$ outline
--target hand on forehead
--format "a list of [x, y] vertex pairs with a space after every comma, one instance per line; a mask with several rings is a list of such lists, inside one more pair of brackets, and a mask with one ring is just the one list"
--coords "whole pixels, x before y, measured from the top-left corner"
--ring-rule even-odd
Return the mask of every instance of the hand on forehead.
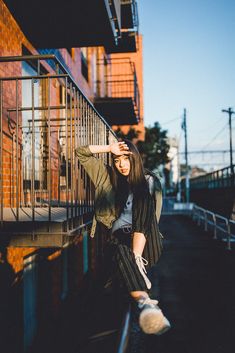
[[115, 143], [114, 143], [110, 145], [110, 149], [111, 153], [115, 155], [116, 156], [124, 155], [124, 154], [128, 155], [133, 153], [129, 151], [129, 148], [127, 144], [123, 141]]

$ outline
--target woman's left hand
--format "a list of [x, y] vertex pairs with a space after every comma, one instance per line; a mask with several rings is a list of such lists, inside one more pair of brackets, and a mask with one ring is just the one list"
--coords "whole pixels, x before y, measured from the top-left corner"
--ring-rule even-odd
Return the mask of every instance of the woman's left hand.
[[123, 141], [124, 142], [119, 142], [110, 144], [110, 152], [113, 154], [118, 156], [121, 155], [125, 154], [126, 155], [132, 154], [133, 153], [129, 151], [129, 148], [125, 142]]

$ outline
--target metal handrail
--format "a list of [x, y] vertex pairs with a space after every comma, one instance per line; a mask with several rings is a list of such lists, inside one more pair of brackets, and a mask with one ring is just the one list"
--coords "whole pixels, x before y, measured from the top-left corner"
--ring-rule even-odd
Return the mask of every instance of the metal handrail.
[[132, 6], [132, 10], [133, 22], [135, 30], [138, 34], [139, 30], [139, 19], [138, 12], [137, 1], [135, 0], [121, 0], [121, 5], [130, 5]]
[[129, 305], [122, 324], [118, 346], [116, 353], [126, 353], [128, 347], [129, 333], [130, 329], [131, 311], [131, 306]]
[[235, 221], [222, 216], [218, 214], [212, 212], [196, 205], [194, 205], [193, 208], [193, 219], [196, 220], [198, 225], [201, 225], [201, 222], [203, 222], [205, 232], [206, 231], [208, 231], [208, 225], [212, 225], [213, 229], [214, 239], [217, 239], [218, 237], [217, 231], [219, 230], [225, 234], [227, 239], [227, 249], [231, 251], [231, 242], [235, 234], [232, 234], [231, 229], [231, 225], [235, 225]]
[[[115, 140], [116, 136], [109, 125], [83, 93], [64, 66], [55, 55], [31, 55], [11, 57], [0, 57], [0, 63], [26, 62], [32, 64], [35, 69], [35, 73], [23, 76], [0, 77], [0, 221], [2, 226], [5, 219], [18, 221], [22, 220], [25, 213], [27, 213], [28, 221], [34, 222], [40, 220], [37, 215], [37, 208], [46, 209], [47, 222], [53, 221], [52, 209], [56, 213], [55, 207], [61, 207], [66, 209], [65, 219], [68, 223], [65, 232], [73, 234], [84, 222], [82, 218], [85, 213], [89, 212], [93, 202], [93, 194], [89, 180], [83, 168], [78, 164], [78, 160], [74, 152], [77, 145], [98, 144], [105, 144]], [[4, 89], [12, 92], [9, 100], [4, 99]], [[8, 150], [4, 149], [3, 138], [11, 146]], [[31, 91], [24, 104], [21, 98]], [[27, 85], [27, 91], [23, 91], [23, 84]], [[51, 61], [53, 61], [55, 69], [51, 68]], [[79, 216], [79, 222], [72, 221]], [[45, 67], [50, 71], [45, 75]], [[37, 158], [37, 167], [34, 163]], [[8, 168], [8, 174], [4, 171]]]
[[233, 166], [226, 167], [197, 177], [191, 178], [190, 179], [190, 186], [192, 189], [203, 188], [208, 188], [229, 187], [233, 187], [235, 184], [235, 165], [231, 165]]
[[[112, 130], [110, 126], [106, 121], [100, 114], [96, 109], [93, 104], [86, 96], [81, 89], [77, 84], [63, 64], [57, 57], [55, 54], [42, 54], [40, 55], [34, 55], [12, 56], [6, 56], [0, 57], [0, 63], [14, 62], [31, 61], [37, 61], [38, 73], [39, 76], [40, 72], [40, 61], [43, 61], [50, 60], [54, 61], [56, 65], [58, 65], [57, 69], [61, 69], [62, 72], [68, 77], [68, 81], [72, 83], [76, 88], [82, 96], [84, 100], [88, 103], [99, 117], [107, 126], [110, 130]], [[14, 78], [9, 77], [8, 80], [11, 79], [15, 79], [18, 77], [12, 77]], [[58, 76], [59, 72], [58, 70], [57, 74]], [[116, 136], [114, 132], [112, 133]], [[2, 80], [5, 78], [1, 78]], [[52, 77], [54, 77], [53, 74]]]

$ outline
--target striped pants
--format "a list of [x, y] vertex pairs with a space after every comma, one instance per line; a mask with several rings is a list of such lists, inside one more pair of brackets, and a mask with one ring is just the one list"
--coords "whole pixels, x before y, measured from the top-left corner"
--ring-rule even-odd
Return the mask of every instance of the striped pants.
[[110, 266], [109, 268], [111, 272], [112, 277], [116, 278], [123, 289], [128, 292], [135, 291], [148, 291], [144, 279], [141, 274], [136, 263], [134, 254], [131, 248], [132, 238], [132, 233], [125, 233], [121, 228], [113, 233], [110, 239], [109, 239], [105, 253], [105, 260], [106, 266]]

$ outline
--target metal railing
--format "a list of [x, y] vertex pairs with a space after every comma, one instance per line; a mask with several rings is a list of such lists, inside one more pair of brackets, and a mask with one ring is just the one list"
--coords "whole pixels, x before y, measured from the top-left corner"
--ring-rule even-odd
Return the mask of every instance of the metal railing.
[[215, 188], [221, 188], [234, 187], [235, 185], [235, 180], [234, 176], [235, 170], [235, 165], [231, 166], [233, 167], [230, 166], [198, 177], [192, 178], [190, 180], [190, 188], [195, 189], [210, 188], [208, 189]]
[[99, 75], [98, 79], [96, 83], [97, 87], [96, 91], [97, 93], [97, 97], [106, 98], [131, 98], [133, 102], [135, 113], [138, 120], [140, 116], [140, 98], [138, 84], [137, 76], [134, 62], [131, 61], [130, 58], [113, 58], [108, 61], [100, 60], [98, 62], [98, 71]]
[[208, 210], [202, 208], [198, 206], [194, 205], [192, 214], [193, 218], [197, 223], [198, 226], [203, 225], [204, 226], [204, 230], [207, 231], [210, 229], [213, 231], [213, 238], [215, 239], [222, 238], [223, 241], [226, 241], [228, 250], [231, 250], [231, 243], [235, 241], [235, 221], [224, 217]]
[[120, 332], [119, 340], [118, 341], [118, 345], [116, 353], [126, 353], [128, 348], [129, 335], [130, 331], [131, 310], [131, 306], [129, 305], [124, 317], [122, 324], [122, 326]]
[[29, 55], [31, 56], [0, 57], [0, 65], [6, 65], [1, 72], [12, 72], [18, 74], [6, 77], [0, 77], [0, 216], [1, 226], [5, 220], [19, 221], [23, 220], [31, 221], [44, 220], [48, 222], [57, 222], [64, 218], [67, 222], [67, 231], [73, 231], [84, 223], [82, 216], [93, 208], [93, 191], [86, 174], [80, 165], [74, 152], [76, 146], [90, 144], [105, 144], [117, 138], [110, 127], [79, 88], [69, 73], [55, 55]]

